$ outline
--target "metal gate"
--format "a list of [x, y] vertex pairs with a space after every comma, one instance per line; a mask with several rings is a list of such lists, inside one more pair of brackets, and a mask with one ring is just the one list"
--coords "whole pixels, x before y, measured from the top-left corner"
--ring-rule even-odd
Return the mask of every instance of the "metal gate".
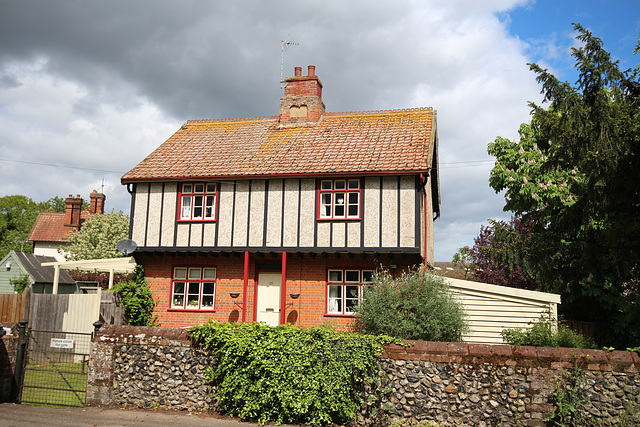
[[28, 334], [22, 382], [20, 392], [20, 399], [21, 403], [41, 405], [64, 406], [84, 406], [86, 396], [88, 363], [90, 351], [91, 333], [36, 330], [29, 329]]

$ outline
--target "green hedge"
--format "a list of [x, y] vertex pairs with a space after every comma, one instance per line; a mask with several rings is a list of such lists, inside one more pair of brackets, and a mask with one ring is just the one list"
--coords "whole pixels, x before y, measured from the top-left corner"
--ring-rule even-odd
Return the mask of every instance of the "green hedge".
[[219, 409], [223, 414], [257, 421], [294, 424], [299, 423], [311, 425], [342, 424], [355, 420], [362, 403], [361, 397], [365, 382], [374, 379], [378, 369], [375, 356], [382, 352], [382, 344], [395, 341], [389, 337], [377, 337], [345, 332], [337, 332], [323, 328], [304, 329], [288, 325], [273, 327], [255, 323], [219, 323], [211, 321], [207, 324], [191, 327], [190, 332], [195, 343], [214, 352], [213, 356], [219, 358], [216, 367], [207, 372], [210, 381], [218, 387], [217, 393]]

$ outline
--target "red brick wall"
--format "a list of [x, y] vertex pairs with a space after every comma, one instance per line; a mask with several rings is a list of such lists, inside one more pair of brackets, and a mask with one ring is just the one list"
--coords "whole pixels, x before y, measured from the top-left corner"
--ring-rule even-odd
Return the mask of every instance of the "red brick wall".
[[[137, 260], [144, 268], [147, 280], [156, 302], [155, 313], [163, 327], [182, 327], [205, 323], [209, 318], [224, 322], [242, 321], [244, 256], [238, 255], [165, 255], [163, 256], [139, 256]], [[326, 315], [326, 282], [328, 269], [346, 268], [374, 269], [381, 263], [371, 255], [363, 256], [307, 255], [287, 254], [287, 265], [285, 317], [287, 323], [308, 327], [329, 323], [346, 330], [352, 323], [353, 317]], [[178, 311], [170, 309], [172, 271], [175, 266], [188, 266], [215, 267], [217, 277], [215, 301], [215, 312], [210, 312], [194, 310]], [[259, 264], [267, 263], [281, 265], [281, 257], [257, 256], [251, 253], [247, 299], [246, 321], [254, 321], [255, 289]], [[407, 259], [403, 260], [399, 259], [393, 261], [398, 267], [398, 272], [416, 263]], [[229, 292], [240, 292], [240, 296], [235, 299], [230, 298]], [[292, 299], [290, 293], [300, 293], [299, 299]]]

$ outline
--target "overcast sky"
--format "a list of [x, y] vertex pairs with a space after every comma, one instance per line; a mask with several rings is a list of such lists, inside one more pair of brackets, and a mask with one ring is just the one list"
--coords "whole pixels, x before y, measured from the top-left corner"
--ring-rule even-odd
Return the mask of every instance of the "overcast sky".
[[499, 136], [515, 138], [519, 124], [529, 120], [528, 101], [540, 101], [540, 89], [526, 63], [534, 61], [553, 71], [560, 79], [576, 82], [569, 50], [575, 43], [571, 22], [579, 22], [592, 31], [627, 69], [640, 62], [632, 53], [640, 33], [640, 0], [540, 0], [322, 1], [141, 1], [0, 0], [0, 197], [20, 193], [38, 202], [77, 193], [86, 199], [93, 189], [105, 191], [107, 208], [129, 212], [130, 197], [119, 178], [161, 144], [188, 119], [223, 118], [277, 115], [280, 97], [281, 39], [300, 43], [285, 50], [284, 77], [293, 75], [294, 66], [316, 65], [316, 72], [323, 84], [323, 99], [329, 112], [428, 107], [438, 110], [441, 184], [441, 216], [435, 223], [436, 261], [449, 261], [459, 246], [470, 245], [487, 219], [509, 219], [502, 210], [504, 199], [488, 187], [488, 175], [494, 161], [486, 153], [487, 144]]

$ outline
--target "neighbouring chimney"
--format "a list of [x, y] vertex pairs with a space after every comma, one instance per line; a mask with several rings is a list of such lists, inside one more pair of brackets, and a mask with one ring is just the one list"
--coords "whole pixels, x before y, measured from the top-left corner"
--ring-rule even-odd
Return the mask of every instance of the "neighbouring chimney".
[[285, 78], [285, 92], [283, 97], [280, 102], [280, 108], [279, 121], [281, 125], [294, 124], [311, 123], [320, 121], [325, 111], [325, 106], [322, 100], [322, 84], [319, 79], [315, 74], [315, 65], [308, 65], [308, 76], [302, 76], [302, 67], [295, 67], [294, 72], [295, 76]]
[[106, 197], [103, 193], [99, 193], [94, 189], [90, 195], [90, 212], [93, 214], [97, 213], [104, 214], [104, 205]]
[[65, 199], [66, 206], [65, 219], [64, 227], [75, 228], [76, 230], [80, 228], [80, 217], [83, 200], [78, 194], [75, 198], [71, 195]]

